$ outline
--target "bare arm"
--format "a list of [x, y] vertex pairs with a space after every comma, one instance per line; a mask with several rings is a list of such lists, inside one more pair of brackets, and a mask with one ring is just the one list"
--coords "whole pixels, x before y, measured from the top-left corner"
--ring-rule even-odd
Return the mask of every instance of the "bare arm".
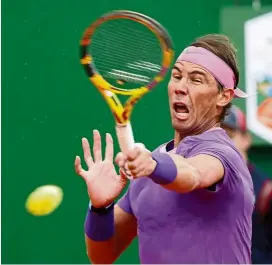
[[114, 212], [114, 218], [115, 232], [113, 237], [109, 240], [101, 242], [96, 242], [90, 239], [85, 235], [85, 239], [87, 251], [88, 256], [91, 262], [95, 264], [112, 264], [122, 253], [130, 244], [137, 235], [137, 223], [136, 219], [133, 215], [129, 214], [124, 211], [117, 205], [115, 205]]
[[[168, 153], [156, 153], [152, 155], [152, 153], [144, 147], [136, 147], [131, 150], [127, 156], [127, 161], [128, 167], [134, 178], [137, 178], [147, 176], [151, 178], [155, 183], [159, 184], [165, 188], [171, 190], [181, 193], [186, 193], [198, 188], [208, 188], [222, 179], [224, 175], [224, 167], [220, 159], [216, 157], [210, 152], [212, 154], [200, 153], [200, 154], [190, 158], [185, 158], [181, 155]], [[124, 164], [124, 159], [118, 158], [117, 163], [121, 168]]]
[[191, 158], [186, 159], [179, 155], [173, 154], [169, 154], [173, 160], [177, 168], [177, 175], [175, 180], [171, 183], [163, 186], [168, 189], [183, 193], [189, 192], [195, 189], [201, 188], [205, 188], [209, 187], [223, 178], [224, 174], [224, 168], [220, 160], [214, 157], [209, 155], [201, 154]]

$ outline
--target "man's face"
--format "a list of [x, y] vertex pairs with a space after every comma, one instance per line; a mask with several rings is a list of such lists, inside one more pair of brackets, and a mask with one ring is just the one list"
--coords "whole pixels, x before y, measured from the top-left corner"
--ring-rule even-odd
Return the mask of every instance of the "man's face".
[[172, 125], [176, 131], [181, 132], [184, 134], [200, 131], [203, 126], [214, 125], [222, 110], [222, 107], [229, 103], [233, 95], [233, 89], [224, 89], [221, 94], [219, 92], [216, 80], [210, 73], [200, 66], [189, 62], [182, 61], [175, 64], [173, 68], [168, 86], [168, 91], [171, 117], [172, 119]]

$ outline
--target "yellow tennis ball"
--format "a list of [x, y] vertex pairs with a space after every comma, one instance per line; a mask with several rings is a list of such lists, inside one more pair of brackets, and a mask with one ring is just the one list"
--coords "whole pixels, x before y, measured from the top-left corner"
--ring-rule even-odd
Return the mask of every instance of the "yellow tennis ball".
[[35, 216], [42, 216], [47, 215], [51, 213], [57, 209], [62, 201], [63, 197], [63, 192], [61, 188], [57, 186], [53, 185], [47, 185], [36, 188], [30, 195], [29, 195], [26, 201], [26, 208], [29, 213]]

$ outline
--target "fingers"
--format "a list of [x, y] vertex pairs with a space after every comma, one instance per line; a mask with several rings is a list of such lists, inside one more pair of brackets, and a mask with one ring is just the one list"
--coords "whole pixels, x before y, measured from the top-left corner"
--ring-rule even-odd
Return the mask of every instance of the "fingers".
[[125, 156], [122, 152], [118, 153], [115, 159], [116, 164], [120, 167], [120, 176], [123, 177], [127, 177], [128, 175], [132, 177], [140, 177], [149, 175], [149, 174], [153, 169], [153, 160], [151, 154], [151, 152], [145, 148], [143, 144], [137, 144], [131, 151], [130, 149], [127, 156]]
[[148, 170], [149, 166], [150, 162], [151, 164], [151, 157], [147, 156], [149, 155], [145, 153], [139, 156], [133, 161], [128, 161], [127, 164], [127, 168], [131, 173], [134, 177], [135, 177], [140, 174], [144, 174], [147, 168]]
[[101, 143], [101, 137], [99, 132], [97, 131], [99, 130], [94, 130], [93, 133], [93, 141], [94, 139], [93, 149], [94, 161], [97, 162], [101, 162], [102, 160]]
[[[90, 145], [87, 139], [86, 138], [82, 138], [82, 144], [84, 155], [84, 157], [85, 161], [89, 168], [91, 168], [95, 162], [102, 162], [101, 140], [101, 138], [100, 134], [98, 130], [94, 130], [93, 133], [93, 157], [92, 157], [90, 149]], [[105, 160], [112, 162], [113, 160], [114, 150], [113, 145], [113, 141], [112, 137], [108, 132], [106, 135], [106, 141]]]
[[127, 156], [126, 156], [122, 153], [121, 152], [117, 154], [115, 161], [118, 166], [121, 167], [125, 168], [128, 170], [134, 169], [138, 167], [141, 162], [143, 162], [145, 157], [147, 158], [148, 157], [150, 152], [144, 148], [142, 144], [139, 148], [139, 145], [138, 145], [128, 152]]
[[119, 172], [120, 174], [121, 179], [126, 180], [127, 180], [127, 176], [123, 169], [124, 168], [120, 168]]
[[132, 172], [128, 169], [127, 162], [123, 168], [122, 167], [123, 171], [127, 177], [128, 178], [130, 179], [133, 178], [134, 174], [133, 176]]
[[131, 173], [133, 177], [135, 177], [148, 176], [150, 171], [150, 165], [148, 165], [152, 163], [150, 161], [149, 163], [143, 164], [140, 165], [133, 170], [130, 170]]
[[82, 168], [81, 164], [81, 160], [79, 156], [76, 156], [74, 164], [75, 168], [75, 172], [85, 180], [86, 178], [86, 171]]
[[142, 153], [145, 148], [146, 147], [142, 144], [139, 143], [134, 145], [136, 146], [133, 149], [129, 150], [129, 151], [127, 155], [127, 160], [129, 161], [133, 161]]
[[143, 163], [145, 164], [146, 160], [145, 162], [146, 158], [148, 161], [148, 158], [142, 155], [141, 155], [139, 156], [134, 160], [132, 161], [128, 161], [127, 164], [127, 169], [131, 171], [135, 171], [136, 172], [138, 168], [139, 170], [140, 166], [141, 168]]
[[116, 164], [120, 167], [120, 175], [122, 170], [122, 174], [124, 174], [120, 176], [126, 176], [124, 177], [128, 176], [126, 175], [131, 176], [131, 173], [129, 172], [127, 163], [126, 158], [123, 153], [119, 152], [121, 153], [118, 153], [115, 160]]
[[135, 143], [136, 144], [133, 146], [138, 147], [140, 148], [143, 149], [145, 148], [145, 145], [141, 143]]
[[113, 161], [114, 152], [113, 141], [112, 137], [108, 132], [106, 135], [106, 145], [105, 156], [105, 160], [107, 160], [111, 162]]
[[93, 165], [93, 161], [90, 150], [90, 146], [88, 140], [85, 138], [82, 139], [82, 144], [84, 155], [84, 159], [86, 163], [89, 168]]
[[116, 155], [115, 162], [119, 167], [124, 167], [125, 165], [125, 161], [126, 161], [125, 157], [123, 153], [120, 152]]

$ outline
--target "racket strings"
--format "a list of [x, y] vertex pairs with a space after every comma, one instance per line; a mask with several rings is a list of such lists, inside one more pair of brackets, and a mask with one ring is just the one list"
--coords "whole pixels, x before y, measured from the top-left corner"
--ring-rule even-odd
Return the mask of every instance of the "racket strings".
[[[135, 49], [143, 48], [147, 45], [154, 45], [154, 39], [156, 44], [158, 42], [155, 35], [149, 30], [144, 26], [138, 23], [134, 22], [132, 22], [134, 24], [133, 26], [141, 26], [143, 30], [136, 29], [132, 27], [129, 25], [122, 25], [122, 27], [120, 27], [120, 20], [116, 21], [117, 20], [112, 20], [114, 21], [108, 22], [107, 28], [102, 28], [98, 31], [97, 32], [98, 34], [102, 34], [104, 38], [108, 41], [116, 42], [117, 41], [120, 46], [120, 48], [126, 48], [128, 44], [132, 44]], [[131, 22], [132, 21], [128, 21], [122, 20], [122, 24], [126, 24], [130, 23], [131, 24]], [[160, 52], [160, 46], [156, 45], [157, 51]], [[140, 35], [143, 41], [139, 42], [139, 39]], [[125, 42], [123, 41], [120, 42], [121, 39], [125, 40]], [[110, 34], [110, 33], [114, 33], [115, 34]], [[145, 52], [145, 50], [142, 51]]]
[[120, 80], [124, 80], [127, 84], [131, 83], [135, 88], [135, 83], [144, 85], [152, 81], [153, 77], [161, 70], [162, 51], [159, 40], [157, 38], [148, 28], [141, 24], [131, 20], [123, 19], [115, 19], [102, 24], [96, 31], [92, 39], [92, 44], [90, 48], [90, 52], [92, 56], [97, 69], [103, 77], [107, 77], [111, 79]]
[[[143, 59], [147, 57], [152, 61], [156, 61], [158, 57], [157, 55], [161, 53], [160, 47], [156, 47], [155, 54], [149, 52], [151, 51], [145, 49], [146, 45], [154, 44], [154, 42], [149, 41], [149, 44], [146, 40], [146, 38], [141, 38], [144, 40], [139, 43], [138, 39], [133, 38], [125, 39], [131, 34], [129, 31], [125, 34], [120, 34], [120, 36], [109, 36], [108, 31], [103, 30], [98, 34], [102, 36], [97, 36], [97, 40], [103, 40], [103, 43], [96, 43], [100, 45], [99, 49], [103, 51], [104, 55], [108, 57], [110, 63], [114, 63], [117, 57], [115, 51], [119, 55], [121, 54], [122, 56], [118, 56], [120, 60], [124, 59], [127, 60], [127, 56], [131, 56], [135, 57], [140, 54]], [[113, 49], [117, 42], [118, 44], [117, 51]], [[130, 50], [126, 49], [130, 46]], [[137, 35], [133, 33], [132, 34], [135, 36]], [[141, 51], [141, 54], [138, 52]], [[136, 57], [139, 58], [139, 56]], [[121, 38], [121, 43], [120, 41]]]

